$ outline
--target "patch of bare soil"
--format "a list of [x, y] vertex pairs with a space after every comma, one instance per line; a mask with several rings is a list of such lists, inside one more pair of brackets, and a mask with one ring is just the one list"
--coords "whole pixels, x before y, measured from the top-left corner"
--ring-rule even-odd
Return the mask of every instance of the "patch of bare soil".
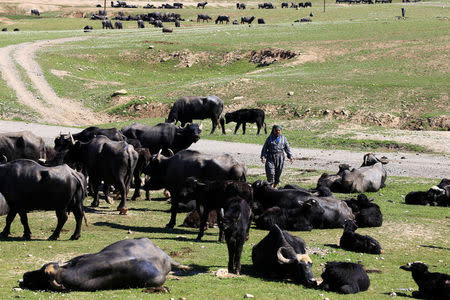
[[205, 63], [211, 59], [211, 54], [207, 52], [193, 52], [188, 49], [184, 49], [184, 50], [167, 53], [161, 53], [159, 58], [159, 62], [165, 62], [172, 59], [176, 59], [180, 61], [175, 67], [183, 68], [187, 68], [191, 67], [196, 64], [201, 63]]
[[54, 75], [60, 78], [68, 77], [75, 78], [80, 80], [87, 81], [84, 85], [86, 88], [91, 89], [97, 88], [100, 85], [123, 85], [122, 83], [118, 82], [111, 81], [107, 81], [93, 80], [93, 79], [76, 76], [67, 71], [63, 70], [57, 70], [53, 69], [49, 71]]
[[250, 53], [250, 62], [257, 64], [258, 67], [267, 66], [276, 62], [280, 62], [288, 60], [293, 58], [299, 55], [299, 53], [294, 51], [277, 48], [265, 48], [267, 49], [255, 50]]
[[152, 102], [153, 103], [136, 104], [132, 105], [128, 108], [128, 112], [133, 114], [133, 118], [136, 118], [136, 114], [140, 118], [149, 118], [162, 117], [166, 117], [169, 113], [171, 106], [168, 104]]

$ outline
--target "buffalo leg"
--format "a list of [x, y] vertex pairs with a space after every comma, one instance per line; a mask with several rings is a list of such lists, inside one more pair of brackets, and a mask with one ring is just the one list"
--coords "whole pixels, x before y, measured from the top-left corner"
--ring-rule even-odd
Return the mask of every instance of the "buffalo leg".
[[31, 233], [28, 222], [27, 215], [26, 211], [19, 211], [19, 214], [21, 222], [24, 228], [24, 232], [23, 237], [24, 240], [30, 240], [31, 238]]
[[176, 223], [176, 217], [178, 209], [178, 200], [174, 198], [172, 198], [171, 213], [171, 217], [169, 222], [166, 226], [166, 228], [170, 228], [170, 229], [174, 228], [174, 227]]
[[68, 214], [67, 214], [66, 210], [57, 210], [56, 212], [57, 220], [58, 218], [57, 226], [53, 233], [48, 239], [49, 240], [56, 240], [59, 238], [60, 234], [61, 231], [68, 218]]
[[258, 121], [257, 123], [257, 135], [261, 134], [260, 133], [261, 127], [262, 127], [260, 123]]
[[224, 134], [226, 134], [225, 129], [225, 121], [223, 117], [220, 117], [219, 121], [222, 129], [222, 134], [226, 135]]
[[118, 206], [117, 209], [117, 210], [121, 210], [126, 208], [126, 204], [127, 190], [126, 186], [124, 182], [120, 182], [119, 187], [119, 192], [121, 196], [121, 201]]
[[134, 183], [135, 189], [133, 194], [130, 200], [135, 200], [140, 197], [141, 179], [140, 174], [135, 174], [134, 179]]
[[236, 134], [241, 124], [242, 123], [238, 122], [237, 123], [235, 127], [234, 134]]
[[84, 214], [82, 206], [80, 205], [72, 210], [74, 216], [76, 221], [76, 227], [74, 232], [70, 239], [73, 240], [77, 240], [80, 238], [81, 234], [81, 230], [83, 214]]
[[105, 197], [105, 201], [109, 204], [112, 204], [112, 200], [111, 202], [109, 196], [110, 189], [110, 185], [105, 183], [103, 185], [103, 192]]
[[91, 203], [91, 207], [98, 207], [99, 205], [99, 186], [100, 182], [97, 180], [92, 179], [92, 183], [93, 193], [93, 202]]
[[206, 229], [207, 220], [209, 215], [209, 210], [204, 207], [202, 209], [199, 207], [197, 207], [197, 210], [200, 216], [200, 222], [199, 231], [198, 235], [196, 239], [199, 240], [203, 237], [205, 229]]
[[227, 245], [229, 258], [228, 263], [228, 272], [230, 273], [234, 273], [236, 272], [235, 267], [235, 245], [231, 241], [227, 241]]
[[245, 135], [246, 129], [246, 123], [245, 121], [242, 125], [243, 131], [243, 135]]
[[214, 118], [211, 118], [212, 122], [212, 129], [210, 133], [211, 134], [213, 134], [215, 130], [218, 125], [218, 120]]
[[17, 213], [17, 211], [10, 208], [10, 210], [6, 218], [6, 224], [4, 228], [4, 229], [0, 235], [1, 238], [7, 238], [10, 233], [10, 228], [11, 224], [13, 221]]
[[241, 241], [237, 242], [236, 248], [234, 254], [235, 255], [234, 260], [234, 264], [235, 272], [238, 276], [240, 274], [241, 266], [241, 257], [244, 241], [240, 242]]
[[224, 234], [222, 218], [220, 215], [220, 213], [217, 214], [217, 219], [219, 230], [219, 237], [218, 241], [221, 242], [223, 242], [224, 238]]

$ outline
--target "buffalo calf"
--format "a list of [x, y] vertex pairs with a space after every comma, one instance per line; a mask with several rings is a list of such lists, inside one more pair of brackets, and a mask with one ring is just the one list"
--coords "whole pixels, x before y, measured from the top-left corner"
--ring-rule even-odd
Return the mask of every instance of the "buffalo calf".
[[367, 290], [370, 284], [370, 280], [366, 272], [363, 268], [362, 265], [348, 262], [339, 262], [334, 261], [326, 263], [322, 276], [323, 281], [318, 287], [327, 291], [332, 291], [345, 294], [352, 294]]
[[247, 238], [250, 226], [250, 220], [251, 210], [246, 200], [239, 197], [230, 198], [224, 208], [222, 208], [220, 213], [229, 255], [228, 268], [228, 272], [238, 274], [240, 273], [241, 265], [240, 261], [244, 243]]
[[400, 267], [401, 269], [412, 272], [412, 276], [414, 280], [417, 284], [420, 290], [412, 292], [413, 297], [417, 298], [428, 299], [450, 299], [450, 276], [446, 274], [440, 273], [432, 273], [428, 271], [428, 267], [425, 263], [421, 262], [414, 262]]
[[226, 124], [233, 122], [237, 122], [234, 132], [235, 135], [242, 123], [243, 134], [245, 134], [246, 128], [246, 123], [256, 123], [257, 127], [257, 134], [259, 134], [262, 127], [264, 128], [265, 134], [267, 134], [267, 130], [265, 120], [265, 114], [263, 110], [259, 109], [241, 109], [236, 111], [225, 114], [225, 118]]
[[371, 237], [367, 235], [361, 235], [354, 232], [358, 228], [354, 220], [346, 220], [344, 227], [344, 232], [340, 239], [340, 247], [346, 250], [357, 252], [360, 252], [374, 254], [380, 254], [384, 252], [381, 247], [378, 241]]

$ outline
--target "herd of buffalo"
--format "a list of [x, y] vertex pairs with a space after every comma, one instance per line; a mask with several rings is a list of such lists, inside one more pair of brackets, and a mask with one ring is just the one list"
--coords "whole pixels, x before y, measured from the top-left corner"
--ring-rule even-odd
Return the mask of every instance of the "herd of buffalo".
[[[171, 199], [171, 216], [166, 228], [173, 228], [176, 224], [176, 214], [184, 209], [192, 210], [183, 224], [200, 228], [196, 240], [201, 240], [208, 223], [217, 223], [219, 227], [219, 242], [225, 238], [229, 253], [228, 268], [229, 273], [240, 273], [242, 248], [249, 236], [250, 224], [270, 232], [252, 250], [253, 267], [261, 276], [287, 278], [305, 286], [343, 293], [357, 293], [368, 289], [370, 281], [365, 269], [358, 263], [328, 261], [322, 275], [323, 282], [318, 285], [312, 272], [312, 261], [306, 252], [306, 242], [285, 230], [308, 231], [318, 228], [344, 228], [339, 247], [351, 251], [375, 254], [383, 253], [382, 246], [375, 238], [355, 232], [358, 227], [382, 227], [383, 217], [380, 208], [362, 193], [377, 191], [385, 186], [387, 157], [378, 158], [371, 153], [364, 155], [362, 165], [356, 169], [342, 163], [337, 174], [322, 174], [315, 189], [306, 189], [295, 185], [273, 188], [264, 180], [247, 183], [247, 167], [228, 154], [213, 156], [186, 148], [200, 139], [202, 126], [191, 122], [200, 119], [212, 119], [212, 134], [218, 126], [225, 135], [225, 123], [236, 122], [235, 134], [241, 125], [245, 135], [246, 123], [256, 123], [260, 134], [261, 127], [266, 131], [263, 111], [259, 109], [243, 109], [223, 115], [223, 101], [215, 95], [204, 97], [183, 97], [174, 103], [166, 122], [151, 126], [136, 123], [121, 129], [90, 127], [76, 134], [61, 134], [54, 139], [54, 147], [46, 146], [43, 139], [27, 131], [0, 134], [0, 215], [7, 215], [6, 224], [0, 236], [5, 239], [10, 233], [10, 225], [18, 213], [24, 228], [23, 239], [28, 240], [32, 237], [27, 218], [27, 212], [35, 210], [55, 210], [58, 221], [50, 240], [57, 240], [70, 212], [75, 216], [76, 227], [71, 239], [80, 239], [82, 221], [85, 216], [83, 201], [88, 193], [93, 197], [92, 206], [99, 206], [99, 189], [103, 190], [106, 200], [112, 189], [121, 200], [117, 208], [121, 214], [127, 214], [127, 194], [132, 185], [135, 189], [132, 200], [139, 198], [141, 185], [145, 191], [166, 189]], [[171, 267], [188, 268], [176, 262], [147, 238], [123, 240], [112, 244], [97, 253], [78, 256], [65, 263], [48, 263], [38, 270], [24, 273], [21, 287], [38, 290], [94, 290], [139, 287], [161, 287]], [[401, 267], [411, 272], [420, 289], [413, 296], [438, 299], [450, 299], [450, 275], [429, 272], [425, 263], [415, 262]], [[411, 192], [406, 196], [405, 203], [448, 206], [450, 198], [450, 179], [443, 179], [440, 184], [425, 192]], [[342, 201], [335, 198], [332, 193], [359, 193], [358, 197]]]

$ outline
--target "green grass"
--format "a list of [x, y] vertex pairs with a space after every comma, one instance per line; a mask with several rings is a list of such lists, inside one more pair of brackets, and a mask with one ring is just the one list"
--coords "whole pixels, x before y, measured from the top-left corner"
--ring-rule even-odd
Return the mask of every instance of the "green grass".
[[[242, 259], [243, 268], [241, 277], [229, 279], [218, 279], [210, 273], [227, 265], [227, 246], [216, 242], [218, 229], [208, 229], [202, 242], [194, 241], [198, 230], [176, 226], [174, 230], [165, 230], [164, 225], [169, 221], [169, 204], [165, 201], [144, 201], [128, 202], [129, 215], [120, 217], [115, 210], [116, 205], [108, 206], [103, 200], [98, 210], [87, 213], [89, 227], [83, 226], [80, 241], [68, 241], [74, 227], [74, 219], [70, 216], [59, 241], [45, 241], [57, 223], [53, 212], [33, 212], [28, 214], [33, 240], [25, 242], [18, 240], [23, 230], [19, 220], [13, 222], [11, 240], [0, 242], [2, 256], [0, 296], [4, 299], [18, 295], [27, 299], [50, 298], [87, 298], [91, 299], [151, 297], [162, 299], [185, 297], [189, 299], [211, 298], [228, 299], [241, 299], [247, 292], [260, 299], [344, 299], [349, 296], [309, 289], [287, 281], [270, 281], [258, 278], [252, 270], [251, 247], [266, 235], [267, 231], [251, 228], [249, 240], [245, 244]], [[381, 208], [384, 220], [382, 228], [362, 228], [357, 231], [362, 234], [368, 234], [378, 239], [386, 252], [380, 255], [354, 253], [329, 246], [338, 243], [343, 229], [314, 230], [310, 232], [292, 232], [304, 239], [309, 247], [330, 250], [328, 254], [311, 254], [315, 278], [320, 278], [323, 263], [330, 260], [360, 262], [367, 268], [381, 270], [382, 274], [370, 273], [371, 285], [368, 291], [351, 296], [352, 299], [375, 299], [386, 298], [393, 291], [410, 295], [410, 291], [402, 290], [409, 288], [417, 289], [410, 273], [400, 270], [399, 266], [408, 262], [419, 260], [426, 262], [433, 271], [448, 272], [449, 244], [448, 216], [450, 212], [449, 208], [404, 205], [404, 195], [409, 191], [427, 189], [439, 180], [395, 177], [387, 177], [387, 187], [376, 193], [368, 193]], [[168, 279], [165, 284], [171, 289], [171, 294], [147, 295], [136, 289], [109, 291], [60, 293], [23, 291], [17, 292], [11, 290], [25, 271], [39, 268], [48, 261], [64, 261], [80, 254], [97, 252], [107, 245], [121, 239], [147, 237], [181, 263], [191, 265], [194, 271], [184, 274], [176, 274], [180, 279]], [[311, 187], [321, 172], [286, 168], [282, 178], [285, 183], [295, 183]], [[263, 178], [264, 169], [253, 168], [250, 181]], [[185, 214], [178, 214], [177, 224], [181, 224]], [[335, 194], [341, 199], [355, 195]], [[91, 202], [90, 198], [85, 201], [86, 206]], [[2, 217], [1, 226], [5, 223]], [[152, 196], [158, 198], [159, 193]]]

